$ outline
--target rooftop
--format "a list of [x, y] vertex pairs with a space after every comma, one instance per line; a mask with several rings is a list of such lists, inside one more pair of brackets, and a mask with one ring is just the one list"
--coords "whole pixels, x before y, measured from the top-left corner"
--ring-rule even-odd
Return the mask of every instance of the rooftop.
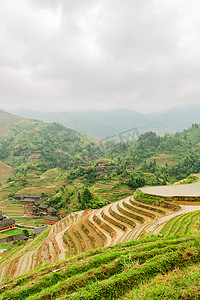
[[45, 220], [57, 221], [61, 219], [60, 218], [53, 216], [48, 216], [50, 215], [46, 216]]
[[0, 227], [9, 226], [15, 224], [15, 221], [11, 218], [9, 219], [4, 219], [0, 221]]
[[37, 211], [39, 209], [37, 207], [31, 206], [26, 206], [28, 207], [24, 207], [24, 210]]

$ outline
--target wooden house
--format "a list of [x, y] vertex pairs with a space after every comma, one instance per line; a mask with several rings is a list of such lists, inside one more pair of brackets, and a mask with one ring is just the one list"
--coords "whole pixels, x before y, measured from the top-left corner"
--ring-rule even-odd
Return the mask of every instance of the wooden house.
[[0, 244], [2, 244], [12, 242], [16, 243], [17, 241], [24, 240], [28, 240], [28, 237], [23, 234], [18, 234], [16, 235], [8, 236], [4, 238], [0, 239]]
[[40, 204], [39, 207], [39, 211], [44, 214], [47, 214], [48, 205], [44, 204]]
[[96, 165], [99, 167], [103, 167], [107, 165], [109, 163], [106, 161], [99, 161], [99, 163], [98, 161]]
[[51, 207], [50, 206], [47, 210], [48, 215], [51, 216], [56, 216], [57, 214], [57, 210], [55, 208]]
[[30, 198], [25, 198], [22, 200], [22, 204], [24, 207], [31, 206], [35, 206], [36, 202], [34, 199]]
[[15, 222], [12, 218], [6, 219], [8, 218], [5, 218], [1, 220], [0, 223], [0, 231], [14, 228], [15, 226]]
[[32, 154], [27, 158], [32, 159], [39, 159], [40, 158], [40, 154]]
[[46, 225], [52, 225], [56, 223], [61, 219], [55, 216], [51, 216], [47, 215], [45, 219], [46, 223]]
[[37, 201], [41, 200], [41, 195], [31, 194], [16, 194], [13, 196], [13, 200], [22, 200], [26, 198], [37, 200]]
[[34, 216], [38, 214], [38, 208], [34, 206], [26, 206], [28, 207], [24, 207], [24, 214], [27, 216]]
[[32, 235], [36, 235], [37, 236], [38, 235], [48, 228], [47, 226], [44, 226], [31, 230]]

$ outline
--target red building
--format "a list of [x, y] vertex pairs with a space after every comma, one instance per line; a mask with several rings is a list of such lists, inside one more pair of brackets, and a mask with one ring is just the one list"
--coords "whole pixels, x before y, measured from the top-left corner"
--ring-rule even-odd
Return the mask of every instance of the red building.
[[52, 225], [56, 223], [60, 220], [60, 218], [53, 216], [48, 216], [50, 215], [46, 216], [45, 220], [47, 225]]

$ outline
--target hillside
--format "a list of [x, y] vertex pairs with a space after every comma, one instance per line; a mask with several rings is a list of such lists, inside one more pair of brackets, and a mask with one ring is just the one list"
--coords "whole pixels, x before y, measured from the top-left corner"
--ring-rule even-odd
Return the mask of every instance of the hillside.
[[[64, 216], [75, 211], [87, 209], [96, 209], [131, 195], [136, 188], [146, 185], [160, 185], [171, 184], [188, 176], [192, 173], [200, 172], [200, 127], [197, 123], [182, 132], [161, 137], [152, 132], [148, 132], [139, 136], [138, 141], [132, 140], [122, 143], [111, 141], [98, 145], [80, 133], [56, 123], [50, 124], [36, 121], [28, 125], [17, 129], [12, 136], [1, 138], [0, 155], [2, 162], [2, 171], [5, 176], [2, 183], [8, 182], [8, 186], [1, 190], [1, 207], [11, 216], [16, 217], [19, 222], [24, 224], [25, 220], [21, 218], [24, 210], [11, 201], [12, 197], [16, 192], [23, 193], [29, 193], [44, 194], [46, 204], [53, 206]], [[55, 176], [48, 175], [48, 170], [55, 170]], [[83, 195], [88, 189], [89, 199]], [[32, 222], [26, 220], [27, 224]], [[103, 166], [100, 161], [104, 161]], [[13, 214], [11, 210], [13, 206]]]
[[9, 136], [15, 134], [19, 128], [20, 129], [27, 128], [28, 126], [33, 124], [34, 122], [30, 120], [20, 117], [16, 115], [10, 114], [6, 112], [2, 111], [0, 111], [0, 138], [5, 136]]
[[0, 161], [0, 183], [4, 185], [7, 181], [8, 178], [11, 177], [13, 178], [14, 176], [14, 168], [5, 164], [4, 163]]
[[75, 158], [76, 154], [88, 155], [91, 153], [95, 154], [98, 150], [90, 137], [85, 136], [74, 130], [66, 128], [58, 123], [49, 124], [42, 122], [23, 119], [7, 113], [1, 112], [1, 118], [0, 127], [1, 137], [5, 132], [3, 126], [9, 130], [9, 136], [1, 139], [0, 152], [0, 159], [7, 164], [20, 169], [24, 175], [29, 168], [35, 168], [43, 172], [49, 169], [63, 165], [69, 168], [76, 162]]
[[190, 237], [158, 239], [157, 237], [121, 243], [113, 247], [109, 247], [99, 248], [50, 266], [46, 266], [31, 273], [13, 280], [8, 280], [3, 283], [0, 290], [1, 300], [12, 299], [72, 299], [83, 299], [87, 300], [92, 299], [144, 299], [199, 299], [199, 283], [200, 249], [198, 240], [200, 235]]
[[[72, 256], [80, 254], [92, 249], [105, 246], [112, 246], [125, 241], [131, 241], [145, 236], [147, 232], [156, 233], [162, 229], [163, 225], [173, 217], [191, 211], [200, 210], [200, 206], [190, 206], [185, 209], [185, 205], [181, 206], [168, 201], [164, 201], [159, 198], [145, 194], [145, 197], [139, 197], [136, 192], [135, 195], [110, 204], [97, 210], [88, 210], [88, 209], [71, 214], [64, 218], [56, 224], [29, 243], [19, 251], [6, 257], [0, 262], [1, 266], [0, 275], [1, 279], [11, 276], [16, 277], [46, 264], [51, 264]], [[186, 185], [191, 193], [194, 185], [199, 186], [199, 181], [194, 184]], [[199, 196], [195, 198], [199, 201], [200, 191]]]

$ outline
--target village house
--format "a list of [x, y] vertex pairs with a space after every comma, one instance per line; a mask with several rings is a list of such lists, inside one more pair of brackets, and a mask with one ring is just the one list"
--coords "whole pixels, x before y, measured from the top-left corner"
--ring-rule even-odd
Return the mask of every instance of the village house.
[[40, 158], [40, 154], [35, 154], [33, 153], [27, 158], [32, 159], [39, 159]]
[[36, 202], [34, 199], [30, 198], [25, 198], [22, 200], [22, 204], [24, 207], [31, 206], [35, 206]]
[[58, 222], [60, 219], [60, 218], [53, 216], [51, 216], [47, 215], [45, 219], [46, 223], [46, 225], [50, 225], [49, 226], [54, 224]]
[[63, 152], [63, 149], [62, 148], [58, 148], [57, 150], [56, 148], [56, 152], [60, 152], [59, 153]]
[[44, 204], [40, 204], [39, 207], [39, 211], [44, 214], [47, 214], [48, 205]]
[[36, 235], [38, 235], [48, 228], [47, 226], [42, 226], [42, 227], [31, 230], [31, 234], [34, 235], [38, 236]]
[[102, 175], [106, 175], [110, 169], [111, 173], [112, 172], [115, 170], [118, 170], [122, 168], [119, 166], [109, 166], [103, 165], [105, 166], [100, 166], [96, 167], [97, 174], [97, 178], [98, 177]]
[[51, 216], [56, 216], [57, 214], [57, 210], [55, 208], [51, 207], [50, 206], [47, 210], [48, 215]]
[[22, 200], [26, 198], [33, 199], [38, 201], [41, 200], [41, 195], [29, 194], [16, 194], [13, 196], [13, 200]]
[[10, 236], [0, 239], [0, 244], [8, 243], [10, 242], [14, 242], [14, 243], [21, 240], [28, 240], [28, 237], [23, 234], [16, 234], [18, 235], [14, 235]]
[[24, 207], [24, 214], [27, 216], [33, 216], [38, 215], [38, 208], [34, 206], [26, 206], [28, 207]]
[[99, 163], [98, 161], [96, 165], [99, 167], [103, 167], [109, 163], [106, 161], [99, 161]]
[[15, 222], [12, 218], [6, 219], [8, 218], [2, 218], [4, 219], [0, 220], [0, 231], [14, 228], [15, 226]]

